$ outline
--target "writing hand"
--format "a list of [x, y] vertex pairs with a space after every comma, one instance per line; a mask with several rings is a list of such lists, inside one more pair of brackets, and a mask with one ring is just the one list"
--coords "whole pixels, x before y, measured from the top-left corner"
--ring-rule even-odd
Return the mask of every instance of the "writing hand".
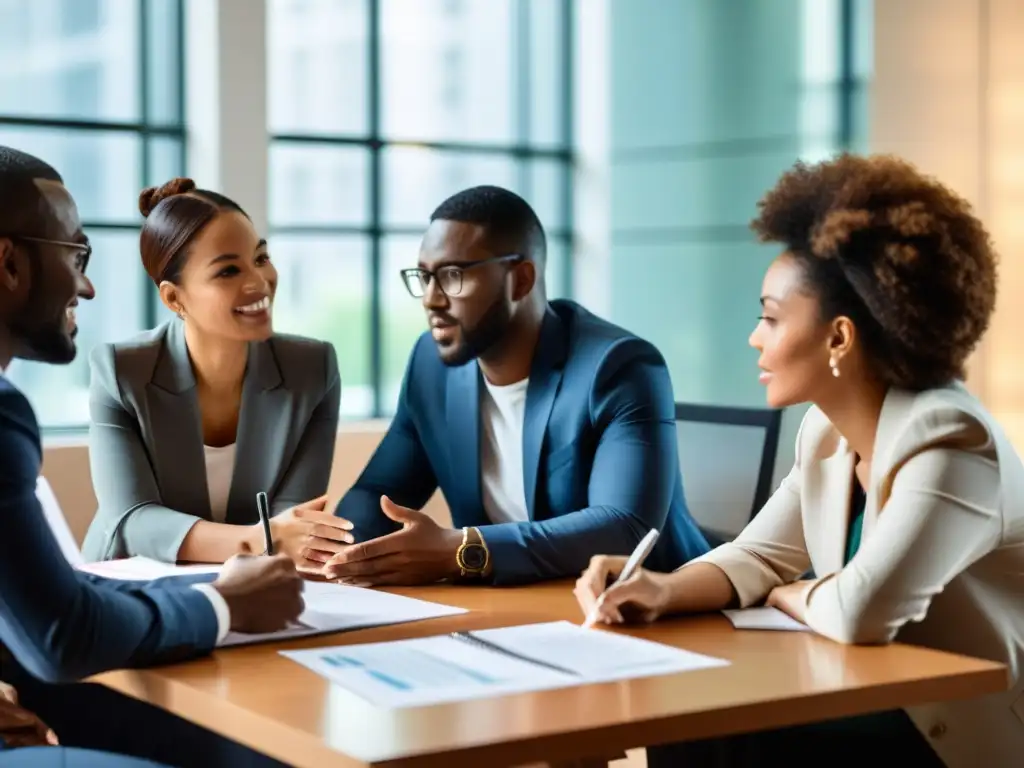
[[211, 585], [221, 593], [227, 603], [230, 611], [232, 630], [247, 633], [273, 632], [283, 629], [299, 617], [304, 607], [302, 592], [303, 585], [292, 561], [286, 555], [262, 556], [236, 555], [225, 562], [217, 578]]
[[416, 585], [436, 582], [457, 573], [456, 553], [462, 541], [462, 532], [438, 526], [427, 514], [394, 504], [387, 496], [381, 496], [381, 509], [388, 518], [403, 525], [399, 531], [363, 543], [349, 545], [335, 555], [325, 564], [323, 572], [327, 578], [362, 586], [387, 585]]
[[597, 623], [611, 624], [632, 621], [653, 622], [662, 615], [668, 602], [669, 593], [664, 574], [655, 573], [641, 568], [622, 583], [609, 586], [619, 576], [627, 561], [628, 557], [594, 556], [588, 567], [576, 582], [574, 594], [584, 614], [588, 619], [593, 616]]

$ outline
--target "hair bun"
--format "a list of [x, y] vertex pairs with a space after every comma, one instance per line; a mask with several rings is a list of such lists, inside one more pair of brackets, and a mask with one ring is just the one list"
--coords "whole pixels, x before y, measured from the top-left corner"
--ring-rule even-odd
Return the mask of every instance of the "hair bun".
[[147, 217], [162, 200], [192, 191], [197, 188], [193, 179], [178, 177], [158, 187], [149, 187], [141, 192], [139, 198], [139, 209], [143, 216]]

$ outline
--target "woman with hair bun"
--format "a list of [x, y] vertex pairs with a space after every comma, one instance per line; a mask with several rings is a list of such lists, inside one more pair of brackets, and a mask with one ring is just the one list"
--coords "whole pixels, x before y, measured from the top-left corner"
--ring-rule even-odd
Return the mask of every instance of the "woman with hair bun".
[[765, 275], [761, 297], [762, 315], [749, 341], [759, 352], [760, 379], [773, 408], [811, 403], [797, 438], [795, 466], [763, 509], [734, 540], [666, 575], [644, 571], [604, 591], [623, 566], [621, 558], [597, 557], [577, 583], [575, 592], [582, 609], [609, 624], [767, 603], [838, 643], [877, 644], [895, 640], [1003, 662], [1013, 675], [1009, 691], [974, 700], [939, 704], [744, 736], [649, 749], [649, 766], [688, 765], [747, 766], [787, 760], [806, 750], [814, 763], [840, 757], [850, 763], [889, 758], [915, 766], [1016, 766], [1024, 759], [1024, 688], [1019, 674], [1024, 658], [1024, 467], [1000, 426], [963, 385], [965, 363], [989, 324], [996, 293], [996, 260], [986, 232], [963, 199], [898, 158], [843, 156], [815, 165], [796, 164], [763, 199], [752, 227], [761, 239], [784, 247]]
[[339, 416], [340, 383], [335, 352], [329, 343], [273, 333], [272, 312], [278, 278], [266, 245], [239, 205], [219, 193], [198, 189], [190, 179], [179, 179], [141, 192], [139, 205], [145, 218], [140, 237], [142, 264], [175, 318], [128, 341], [97, 346], [91, 357], [90, 463], [99, 507], [82, 549], [86, 557], [94, 560], [140, 555], [164, 561], [222, 562], [236, 553], [261, 553], [266, 548], [256, 500], [259, 491], [268, 494], [273, 538], [276, 550], [289, 554], [299, 567], [315, 569], [352, 539], [349, 523], [324, 509]]

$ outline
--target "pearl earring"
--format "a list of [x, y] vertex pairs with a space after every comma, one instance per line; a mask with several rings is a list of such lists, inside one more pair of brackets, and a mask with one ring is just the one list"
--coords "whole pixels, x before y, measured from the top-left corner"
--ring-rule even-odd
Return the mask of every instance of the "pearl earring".
[[837, 361], [834, 359], [830, 359], [830, 366], [833, 377], [838, 378], [840, 377], [840, 373]]

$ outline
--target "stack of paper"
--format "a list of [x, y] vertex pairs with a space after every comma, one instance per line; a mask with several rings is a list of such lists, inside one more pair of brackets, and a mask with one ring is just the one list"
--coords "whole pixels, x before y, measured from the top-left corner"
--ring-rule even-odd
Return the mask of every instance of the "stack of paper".
[[[353, 587], [333, 583], [308, 581], [303, 584], [305, 609], [293, 627], [277, 632], [262, 634], [229, 633], [219, 647], [227, 647], [418, 621], [465, 613], [465, 609], [406, 597], [369, 589]], [[146, 581], [166, 577], [219, 572], [221, 565], [192, 565], [184, 566], [165, 563], [143, 557], [134, 557], [124, 559], [84, 564], [80, 570], [113, 579]]]
[[88, 563], [83, 563], [77, 566], [79, 570], [106, 578], [134, 581], [147, 581], [172, 576], [218, 573], [222, 566], [218, 564], [214, 565], [179, 565], [163, 562], [140, 556], [128, 558]]
[[726, 661], [603, 630], [581, 628], [567, 622], [554, 622], [389, 642], [283, 652], [280, 653], [378, 706], [393, 708], [419, 706], [506, 694], [685, 672], [728, 665]]
[[236, 646], [271, 640], [285, 639], [418, 621], [465, 613], [466, 609], [401, 596], [375, 590], [322, 582], [306, 582], [304, 586], [305, 609], [295, 627], [279, 632], [267, 634], [228, 633], [220, 647]]

